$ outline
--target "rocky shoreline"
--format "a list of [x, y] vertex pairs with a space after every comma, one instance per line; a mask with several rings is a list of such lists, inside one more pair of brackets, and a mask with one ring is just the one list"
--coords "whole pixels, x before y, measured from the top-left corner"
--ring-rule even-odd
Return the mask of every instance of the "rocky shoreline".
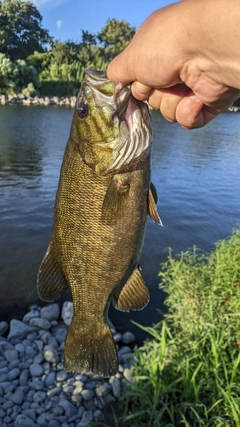
[[[76, 101], [76, 96], [67, 97], [49, 96], [44, 96], [26, 97], [22, 94], [12, 95], [6, 95], [0, 94], [0, 104], [4, 105], [7, 104], [17, 104], [29, 106], [32, 105], [38, 105], [47, 106], [51, 105], [64, 106], [68, 106], [74, 108]], [[232, 112], [240, 112], [240, 106], [232, 105], [234, 106], [229, 107], [227, 111]]]
[[63, 369], [62, 360], [65, 336], [72, 317], [72, 302], [65, 302], [61, 311], [58, 304], [51, 304], [44, 307], [33, 305], [21, 321], [13, 319], [9, 323], [0, 321], [0, 426], [5, 427], [35, 427], [39, 426], [58, 427], [88, 427], [91, 421], [101, 419], [102, 410], [110, 403], [120, 400], [123, 393], [126, 381], [133, 381], [130, 372], [130, 367], [133, 362], [131, 347], [135, 340], [134, 335], [130, 332], [121, 333], [111, 324], [113, 336], [118, 348], [119, 362], [119, 370], [116, 375], [107, 380], [91, 373], [77, 374], [70, 374]]
[[28, 106], [33, 105], [47, 106], [51, 105], [64, 106], [68, 106], [74, 108], [75, 106], [76, 100], [76, 96], [67, 97], [49, 96], [44, 96], [26, 97], [25, 98], [23, 94], [13, 95], [1, 95], [0, 93], [0, 104], [4, 105], [7, 104], [15, 104], [24, 105]]

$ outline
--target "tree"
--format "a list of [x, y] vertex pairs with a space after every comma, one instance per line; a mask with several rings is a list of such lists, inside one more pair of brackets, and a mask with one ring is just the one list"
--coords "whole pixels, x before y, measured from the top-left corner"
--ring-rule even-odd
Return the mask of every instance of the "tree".
[[4, 93], [6, 89], [10, 89], [11, 88], [13, 90], [15, 86], [13, 80], [14, 65], [13, 64], [9, 58], [4, 54], [0, 54], [0, 91]]
[[42, 28], [42, 17], [35, 5], [29, 0], [26, 1], [22, 0], [0, 0], [0, 52], [9, 56], [11, 60], [21, 59], [25, 59], [36, 51], [42, 52], [44, 45], [51, 42], [52, 39], [49, 35], [48, 31]]
[[35, 88], [39, 88], [40, 85], [37, 72], [35, 68], [32, 65], [28, 66], [24, 60], [19, 59], [14, 62], [14, 73], [13, 71], [14, 82], [16, 86], [17, 91], [21, 91], [22, 89], [27, 87], [29, 83], [33, 83], [32, 84]]
[[60, 65], [64, 63], [68, 64], [75, 60], [77, 60], [78, 56], [79, 49], [79, 45], [76, 45], [74, 42], [70, 41], [63, 43], [58, 40], [57, 40], [53, 42], [50, 50], [51, 62]]
[[38, 76], [36, 69], [32, 65], [28, 66], [24, 60], [17, 60], [13, 62], [4, 54], [0, 53], [0, 91], [4, 93], [12, 93], [21, 92], [28, 87], [31, 88], [32, 93], [39, 88], [40, 84]]
[[32, 65], [37, 71], [39, 73], [48, 67], [50, 63], [51, 59], [49, 52], [42, 52], [34, 51], [34, 53], [28, 56], [27, 59], [27, 63], [28, 65]]
[[85, 45], [96, 45], [96, 37], [95, 35], [88, 32], [89, 31], [83, 31], [85, 30], [81, 29], [82, 35], [82, 43]]
[[118, 54], [123, 51], [128, 44], [129, 44], [135, 33], [135, 28], [130, 26], [125, 20], [108, 19], [105, 25], [102, 29], [97, 35], [98, 40], [102, 43], [104, 47], [103, 52], [104, 55], [109, 62], [112, 59]]

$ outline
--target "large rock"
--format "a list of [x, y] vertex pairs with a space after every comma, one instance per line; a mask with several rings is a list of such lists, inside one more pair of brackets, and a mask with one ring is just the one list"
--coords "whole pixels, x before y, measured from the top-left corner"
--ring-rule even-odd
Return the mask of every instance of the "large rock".
[[58, 304], [56, 303], [45, 306], [46, 307], [41, 308], [41, 318], [43, 318], [49, 321], [56, 320], [58, 320], [60, 313], [60, 309]]

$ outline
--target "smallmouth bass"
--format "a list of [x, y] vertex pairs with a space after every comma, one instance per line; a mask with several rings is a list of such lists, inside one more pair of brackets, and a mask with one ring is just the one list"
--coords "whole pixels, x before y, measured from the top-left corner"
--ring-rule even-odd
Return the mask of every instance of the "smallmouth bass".
[[70, 133], [63, 160], [54, 209], [54, 223], [52, 236], [38, 273], [37, 283], [38, 293], [41, 299], [47, 302], [55, 301], [70, 285], [74, 310], [73, 318], [67, 333], [64, 352], [64, 369], [73, 373], [87, 370], [108, 378], [118, 372], [118, 358], [116, 348], [108, 322], [108, 311], [111, 300], [117, 309], [124, 311], [144, 309], [149, 300], [149, 293], [140, 272], [139, 260], [144, 239], [147, 215], [151, 216], [154, 221], [161, 223], [156, 207], [157, 201], [156, 191], [150, 180], [151, 132], [150, 118], [147, 105], [132, 97], [130, 87], [120, 82], [109, 81], [104, 72], [86, 69], [85, 77], [78, 95]]

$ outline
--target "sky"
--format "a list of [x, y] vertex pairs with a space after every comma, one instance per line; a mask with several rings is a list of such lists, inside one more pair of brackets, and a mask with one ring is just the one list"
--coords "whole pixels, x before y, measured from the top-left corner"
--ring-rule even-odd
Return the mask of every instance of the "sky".
[[32, 0], [43, 17], [42, 24], [43, 28], [49, 30], [50, 35], [63, 42], [70, 40], [74, 42], [81, 42], [81, 29], [86, 30], [93, 34], [97, 34], [104, 26], [108, 18], [114, 18], [118, 20], [124, 20], [137, 29], [146, 18], [154, 11], [169, 4], [174, 3], [174, 0], [85, 0]]

